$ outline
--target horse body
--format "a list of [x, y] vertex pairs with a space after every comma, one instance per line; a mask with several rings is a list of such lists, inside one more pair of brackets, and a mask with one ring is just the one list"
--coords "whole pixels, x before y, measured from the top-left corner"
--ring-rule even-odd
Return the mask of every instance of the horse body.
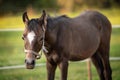
[[[34, 25], [41, 22], [44, 23], [45, 35], [45, 45], [44, 45], [48, 52], [45, 52], [46, 60], [47, 76], [48, 74], [47, 80], [54, 80], [56, 67], [59, 66], [59, 67], [61, 71], [61, 80], [67, 80], [68, 64], [69, 66], [68, 61], [77, 61], [82, 60], [90, 57], [97, 70], [100, 78], [100, 80], [112, 80], [112, 76], [111, 78], [112, 73], [109, 60], [109, 53], [110, 43], [111, 29], [111, 25], [109, 21], [105, 16], [98, 12], [94, 11], [85, 11], [79, 16], [75, 18], [70, 18], [64, 15], [59, 17], [51, 18], [53, 17], [46, 17], [46, 15], [44, 11], [43, 14], [41, 18], [39, 19], [35, 19], [37, 20]], [[41, 28], [43, 28], [43, 24], [41, 26], [37, 26], [38, 29], [36, 29], [39, 34], [41, 35], [42, 33]], [[23, 17], [23, 21], [26, 22], [28, 21], [28, 17], [24, 14]], [[40, 50], [40, 46], [42, 46], [37, 44], [37, 48], [39, 49], [32, 49], [35, 50]], [[30, 67], [31, 69], [31, 64], [29, 62], [28, 66], [30, 65], [29, 69]], [[31, 50], [27, 53], [30, 53], [30, 51], [36, 53], [35, 51], [31, 51]], [[37, 27], [33, 27], [31, 28], [35, 28]], [[34, 44], [36, 43], [38, 42], [34, 42]], [[30, 54], [28, 55], [32, 55], [32, 56], [34, 55]], [[27, 18], [27, 21], [24, 20], [26, 20]], [[29, 27], [28, 23], [27, 24]]]
[[[101, 31], [98, 27], [100, 26], [96, 24], [98, 23], [93, 22], [91, 18], [88, 18], [92, 16], [90, 15], [86, 17], [86, 13], [85, 15], [82, 15], [76, 18], [70, 18], [63, 16], [61, 16], [57, 18], [50, 20], [53, 22], [49, 23], [50, 18], [49, 20], [48, 18], [48, 35], [51, 35], [49, 36], [48, 37], [48, 41], [51, 41], [49, 40], [52, 33], [52, 35], [54, 34], [55, 39], [52, 39], [52, 41], [54, 40], [54, 47], [52, 48], [56, 53], [57, 54], [58, 54], [63, 57], [65, 57], [69, 60], [73, 61], [76, 60], [80, 60], [85, 59], [92, 56], [96, 51], [98, 48], [100, 44], [100, 38], [101, 34], [100, 30]], [[54, 25], [49, 25], [52, 23]], [[59, 19], [58, 21], [57, 23], [57, 19]], [[92, 15], [94, 18], [93, 14]], [[96, 21], [98, 21], [97, 19]], [[102, 27], [101, 25], [100, 27]], [[50, 43], [49, 45], [51, 45]], [[89, 12], [88, 13], [89, 15]], [[58, 26], [55, 26], [56, 25]], [[51, 28], [53, 29], [50, 29]], [[57, 31], [58, 30], [60, 31]], [[64, 56], [65, 55], [67, 56]]]

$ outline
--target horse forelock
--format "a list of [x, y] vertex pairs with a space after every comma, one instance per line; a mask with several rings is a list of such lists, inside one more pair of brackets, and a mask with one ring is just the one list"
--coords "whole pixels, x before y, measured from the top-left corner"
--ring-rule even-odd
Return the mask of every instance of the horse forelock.
[[31, 19], [28, 23], [27, 29], [29, 30], [27, 31], [34, 31], [38, 30], [40, 26], [39, 23], [38, 19]]

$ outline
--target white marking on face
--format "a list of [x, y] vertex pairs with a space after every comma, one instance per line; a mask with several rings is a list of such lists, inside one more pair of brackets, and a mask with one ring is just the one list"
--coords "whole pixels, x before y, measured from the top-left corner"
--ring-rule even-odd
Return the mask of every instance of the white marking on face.
[[28, 33], [27, 37], [30, 44], [31, 46], [31, 44], [34, 39], [35, 35], [34, 31], [32, 31]]

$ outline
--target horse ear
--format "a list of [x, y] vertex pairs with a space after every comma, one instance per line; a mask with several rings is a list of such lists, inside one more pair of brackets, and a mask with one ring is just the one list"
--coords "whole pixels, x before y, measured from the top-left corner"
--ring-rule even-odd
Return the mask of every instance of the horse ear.
[[48, 24], [47, 23], [47, 15], [45, 10], [42, 11], [42, 17], [41, 15], [40, 20], [42, 20], [44, 25]]
[[43, 10], [42, 13], [42, 15], [39, 19], [39, 21], [42, 21], [42, 27], [43, 31], [45, 31], [47, 23], [47, 15], [45, 10]]
[[29, 19], [27, 15], [27, 12], [24, 12], [22, 18], [23, 18], [23, 22], [26, 23], [30, 20]]

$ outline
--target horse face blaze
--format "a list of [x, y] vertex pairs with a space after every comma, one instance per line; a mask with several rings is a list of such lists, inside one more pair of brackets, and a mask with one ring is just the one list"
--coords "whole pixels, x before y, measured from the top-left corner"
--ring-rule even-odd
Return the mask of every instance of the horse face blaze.
[[[34, 56], [32, 52], [27, 52], [26, 55], [25, 64], [26, 62], [26, 68], [29, 69], [33, 69], [35, 64], [35, 54]], [[29, 43], [29, 48], [33, 47], [32, 46], [32, 42], [34, 41], [35, 33], [32, 31], [27, 34], [27, 38], [28, 42], [26, 43]]]

